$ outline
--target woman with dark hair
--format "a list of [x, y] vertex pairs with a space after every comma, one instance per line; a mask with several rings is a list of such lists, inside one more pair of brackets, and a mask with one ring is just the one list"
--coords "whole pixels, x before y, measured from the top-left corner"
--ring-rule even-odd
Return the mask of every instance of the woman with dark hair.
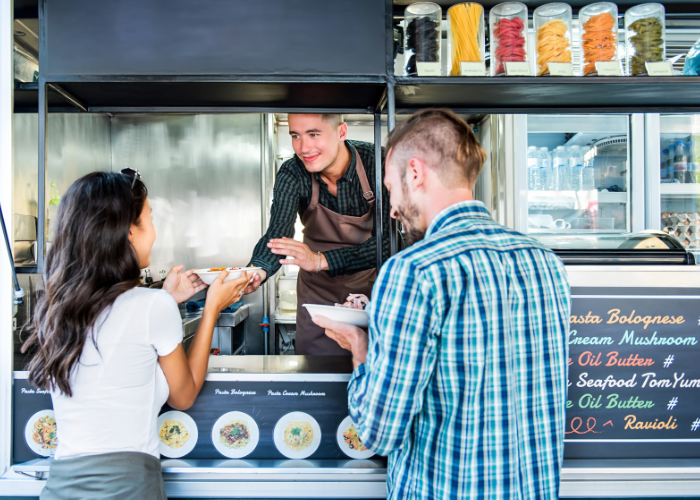
[[37, 303], [31, 334], [22, 349], [36, 351], [28, 366], [31, 384], [51, 391], [59, 438], [55, 459], [51, 464], [48, 482], [41, 496], [43, 500], [74, 499], [166, 499], [159, 460], [157, 418], [163, 403], [184, 411], [192, 405], [204, 382], [214, 326], [221, 310], [240, 300], [250, 275], [224, 283], [225, 271], [208, 289], [202, 320], [187, 354], [182, 348], [182, 324], [177, 305], [206, 287], [192, 271], [181, 273], [182, 266], [172, 268], [161, 290], [139, 287], [140, 270], [150, 265], [151, 251], [156, 236], [145, 186], [136, 171], [127, 168], [122, 173], [94, 172], [73, 183], [61, 200], [53, 242], [46, 259], [45, 291]]

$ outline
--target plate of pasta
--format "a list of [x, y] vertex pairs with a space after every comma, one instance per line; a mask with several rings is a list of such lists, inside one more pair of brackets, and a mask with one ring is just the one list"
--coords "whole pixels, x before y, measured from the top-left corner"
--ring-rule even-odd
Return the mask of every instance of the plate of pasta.
[[355, 459], [366, 459], [372, 457], [375, 453], [367, 448], [361, 441], [350, 416], [348, 416], [340, 424], [337, 431], [337, 440], [339, 448], [349, 457]]
[[31, 416], [25, 427], [25, 439], [28, 446], [32, 451], [38, 455], [46, 457], [50, 457], [55, 454], [58, 443], [58, 436], [55, 416], [53, 410], [47, 409], [38, 412]]
[[259, 440], [259, 429], [254, 419], [247, 414], [239, 411], [232, 411], [221, 416], [215, 423], [212, 429], [212, 441], [216, 449], [224, 456], [233, 459], [242, 458], [253, 452], [257, 445]]
[[192, 451], [197, 443], [198, 435], [198, 430], [195, 421], [188, 415], [179, 411], [170, 411], [160, 415], [158, 419], [159, 441], [159, 451], [161, 455], [167, 458], [180, 458], [186, 455]]
[[312, 455], [319, 447], [321, 440], [321, 430], [319, 424], [313, 417], [306, 413], [302, 412], [292, 412], [283, 416], [277, 423], [274, 430], [274, 441], [277, 448], [281, 454], [290, 459], [303, 459]]

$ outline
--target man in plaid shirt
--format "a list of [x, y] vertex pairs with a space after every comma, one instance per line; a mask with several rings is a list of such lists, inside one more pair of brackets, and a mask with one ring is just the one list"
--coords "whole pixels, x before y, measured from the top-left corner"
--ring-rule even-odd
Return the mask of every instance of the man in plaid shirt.
[[563, 263], [548, 249], [532, 239], [494, 222], [482, 203], [473, 199], [473, 187], [486, 155], [466, 123], [450, 111], [426, 109], [412, 116], [392, 133], [388, 141], [385, 183], [391, 194], [392, 215], [401, 221], [411, 246], [389, 260], [380, 271], [369, 308], [369, 332], [318, 316], [312, 318], [339, 344], [352, 352], [355, 369], [348, 387], [349, 410], [361, 440], [370, 449], [389, 457], [388, 480], [389, 499], [477, 498], [482, 499], [557, 499], [563, 452], [568, 350], [567, 342], [570, 292]]

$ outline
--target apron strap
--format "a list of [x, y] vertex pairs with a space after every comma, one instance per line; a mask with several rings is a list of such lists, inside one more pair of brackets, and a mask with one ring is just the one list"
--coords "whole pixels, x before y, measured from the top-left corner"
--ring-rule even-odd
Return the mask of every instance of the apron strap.
[[370, 206], [370, 209], [373, 210], [375, 203], [375, 196], [373, 192], [370, 184], [368, 180], [364, 166], [359, 154], [355, 148], [353, 148], [355, 153], [356, 161], [356, 169], [363, 191], [363, 197], [366, 199]]
[[319, 184], [316, 179], [316, 173], [310, 173], [311, 177], [312, 185], [312, 194], [310, 202], [306, 210], [311, 211], [315, 210], [317, 208], [319, 197], [319, 191], [320, 189]]

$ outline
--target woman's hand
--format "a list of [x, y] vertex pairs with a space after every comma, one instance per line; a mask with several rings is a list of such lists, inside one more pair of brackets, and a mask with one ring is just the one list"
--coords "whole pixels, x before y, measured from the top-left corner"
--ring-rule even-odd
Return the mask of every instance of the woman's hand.
[[194, 270], [189, 270], [181, 273], [184, 267], [181, 265], [172, 267], [163, 284], [163, 290], [167, 291], [176, 301], [179, 304], [188, 300], [199, 292], [208, 287], [202, 282], [197, 274], [194, 273]]
[[209, 312], [217, 315], [224, 309], [241, 300], [244, 291], [249, 284], [254, 274], [246, 272], [239, 278], [225, 282], [224, 279], [229, 275], [228, 271], [222, 271], [215, 281], [210, 285], [207, 293], [204, 311], [205, 314]]

